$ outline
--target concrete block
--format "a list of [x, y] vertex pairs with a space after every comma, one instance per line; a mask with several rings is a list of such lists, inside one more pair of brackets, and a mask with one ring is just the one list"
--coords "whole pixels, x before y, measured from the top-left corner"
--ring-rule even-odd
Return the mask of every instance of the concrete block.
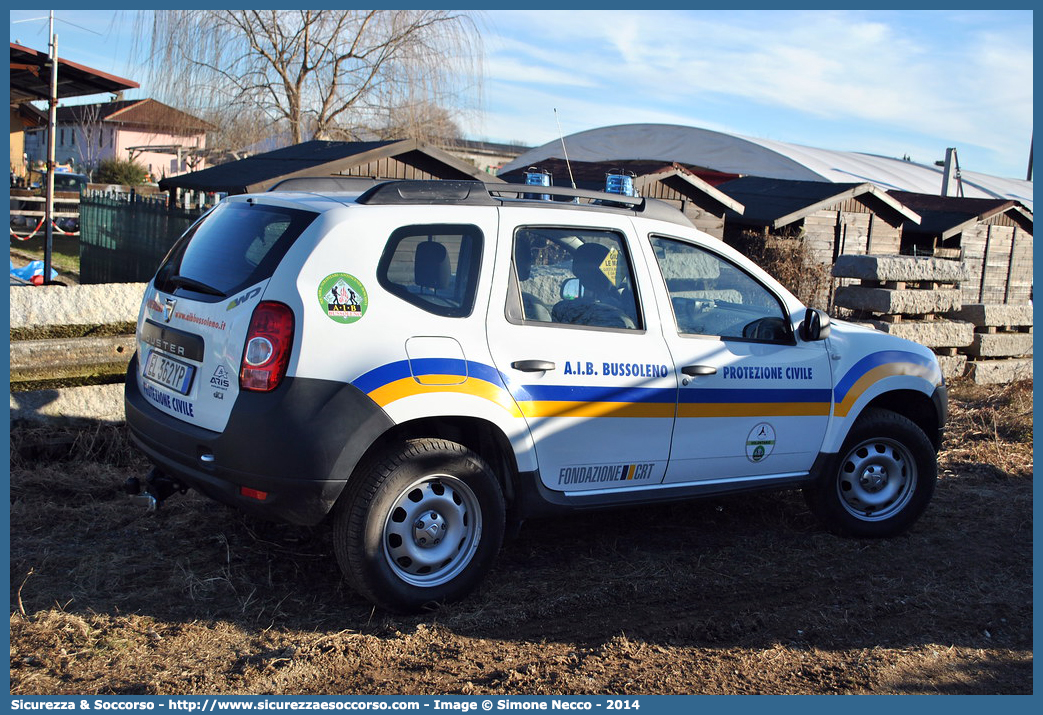
[[104, 325], [136, 321], [145, 289], [146, 283], [108, 284], [67, 286], [22, 286], [10, 288], [10, 329], [82, 325]]
[[980, 385], [1005, 384], [1016, 381], [1033, 378], [1033, 360], [1029, 358], [1011, 358], [1011, 359], [977, 360], [968, 362], [967, 369], [967, 374], [974, 383]]
[[945, 321], [913, 321], [893, 323], [885, 323], [881, 321], [868, 321], [872, 326], [886, 333], [910, 340], [930, 348], [965, 347], [972, 343], [974, 335], [973, 326], [969, 323]]
[[1016, 357], [1031, 356], [1033, 352], [1033, 335], [1026, 333], [975, 333], [973, 343], [964, 351], [969, 355], [976, 357]]
[[956, 283], [965, 279], [965, 272], [961, 263], [942, 259], [898, 256], [842, 255], [837, 258], [832, 270], [833, 277], [852, 278], [866, 280], [911, 282], [930, 281], [950, 283]]
[[947, 317], [972, 323], [977, 327], [997, 327], [1001, 326], [1024, 327], [1033, 325], [1033, 309], [1031, 305], [981, 304], [964, 304], [960, 309], [947, 314]]
[[945, 379], [950, 380], [964, 376], [968, 360], [967, 355], [955, 355], [953, 356], [937, 356], [938, 361]]
[[124, 384], [120, 384], [66, 388], [10, 393], [10, 416], [12, 421], [19, 420], [60, 423], [121, 422], [125, 419], [123, 398]]
[[902, 290], [856, 286], [842, 286], [836, 289], [834, 302], [836, 306], [891, 315], [910, 315], [944, 313], [956, 310], [961, 305], [961, 293], [960, 289]]

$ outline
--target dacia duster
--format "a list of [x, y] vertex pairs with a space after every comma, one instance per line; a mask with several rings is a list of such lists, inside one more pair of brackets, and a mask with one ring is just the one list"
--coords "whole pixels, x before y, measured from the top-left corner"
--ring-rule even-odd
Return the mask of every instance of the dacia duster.
[[137, 326], [138, 347], [126, 380], [126, 417], [134, 440], [155, 465], [148, 486], [151, 500], [188, 487], [261, 518], [309, 526], [331, 518], [336, 560], [357, 592], [386, 609], [408, 611], [462, 597], [474, 588], [493, 563], [507, 527], [534, 516], [762, 489], [802, 489], [812, 512], [834, 532], [859, 537], [891, 536], [913, 525], [933, 496], [947, 391], [935, 355], [920, 345], [837, 320], [804, 305], [749, 259], [693, 226], [681, 212], [655, 199], [574, 189], [460, 181], [387, 181], [360, 192], [320, 179], [292, 181], [264, 194], [230, 196], [195, 223], [171, 249], [146, 291]]

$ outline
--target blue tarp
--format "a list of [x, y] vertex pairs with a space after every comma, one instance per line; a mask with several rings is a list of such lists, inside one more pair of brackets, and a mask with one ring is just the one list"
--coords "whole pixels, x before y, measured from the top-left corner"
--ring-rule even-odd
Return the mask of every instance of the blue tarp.
[[[34, 276], [42, 276], [44, 271], [43, 261], [38, 260], [30, 262], [27, 266], [16, 268], [12, 260], [10, 263], [10, 271], [11, 275], [24, 281], [31, 282]], [[51, 274], [51, 280], [58, 279], [58, 274], [52, 267]]]

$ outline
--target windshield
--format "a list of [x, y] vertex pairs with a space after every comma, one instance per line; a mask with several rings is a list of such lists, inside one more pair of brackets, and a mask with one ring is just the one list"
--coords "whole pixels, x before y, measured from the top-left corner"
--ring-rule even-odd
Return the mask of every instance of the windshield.
[[318, 214], [309, 211], [252, 203], [221, 203], [195, 224], [180, 238], [164, 261], [156, 275], [156, 287], [165, 292], [174, 292], [179, 289], [212, 296], [226, 296], [269, 277], [289, 248]]

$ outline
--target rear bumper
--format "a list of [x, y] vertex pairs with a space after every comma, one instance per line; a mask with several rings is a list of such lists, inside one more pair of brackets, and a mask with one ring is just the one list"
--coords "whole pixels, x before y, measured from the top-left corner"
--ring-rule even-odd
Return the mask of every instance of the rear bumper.
[[[313, 526], [325, 517], [343, 490], [349, 475], [373, 441], [393, 425], [384, 412], [356, 388], [343, 383], [290, 377], [272, 393], [240, 393], [224, 431], [219, 433], [191, 425], [154, 408], [138, 389], [136, 356], [129, 366], [125, 389], [126, 418], [132, 439], [160, 471], [222, 503], [228, 504], [259, 518]], [[241, 495], [241, 487], [267, 493], [263, 500]], [[205, 454], [213, 461], [201, 460]]]

